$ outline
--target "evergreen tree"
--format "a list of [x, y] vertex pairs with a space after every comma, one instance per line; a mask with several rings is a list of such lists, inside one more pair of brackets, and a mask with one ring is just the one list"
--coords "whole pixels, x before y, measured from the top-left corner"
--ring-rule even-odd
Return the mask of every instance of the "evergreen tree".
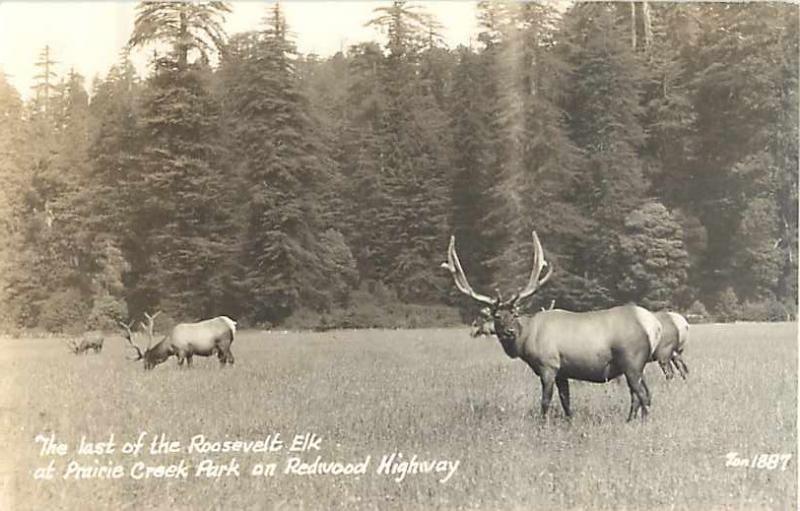
[[109, 326], [110, 321], [128, 319], [125, 280], [131, 267], [127, 258], [139, 251], [139, 240], [133, 236], [137, 210], [132, 197], [137, 196], [134, 188], [139, 170], [136, 164], [141, 148], [141, 139], [137, 125], [139, 100], [141, 85], [134, 69], [127, 57], [127, 53], [123, 53], [121, 61], [110, 70], [106, 79], [95, 84], [91, 106], [91, 112], [94, 123], [89, 150], [89, 173], [79, 195], [79, 203], [84, 206], [81, 217], [84, 231], [89, 234], [83, 243], [91, 249], [84, 267], [85, 274], [91, 278], [89, 285], [92, 297], [92, 308], [89, 321], [96, 326]]
[[383, 146], [380, 132], [386, 102], [381, 80], [384, 57], [378, 43], [365, 43], [351, 47], [348, 58], [348, 74], [345, 125], [337, 144], [340, 148], [336, 157], [346, 184], [344, 193], [346, 206], [342, 231], [345, 235], [356, 259], [361, 277], [366, 280], [379, 280], [389, 266], [392, 256], [391, 240], [385, 225], [376, 221], [388, 201], [383, 178]]
[[224, 34], [221, 29], [222, 15], [230, 9], [223, 2], [195, 3], [149, 2], [141, 4], [130, 43], [132, 47], [158, 41], [171, 45], [170, 53], [154, 60], [155, 70], [143, 93], [140, 121], [141, 152], [134, 165], [140, 170], [130, 182], [130, 199], [136, 207], [130, 233], [132, 253], [126, 256], [131, 261], [129, 305], [135, 314], [157, 306], [181, 318], [199, 318], [227, 311], [230, 270], [227, 263], [235, 252], [235, 231], [231, 222], [235, 198], [231, 189], [224, 149], [220, 136], [219, 105], [210, 91], [211, 71], [207, 64], [211, 52], [220, 45]]
[[50, 109], [50, 101], [56, 92], [56, 74], [53, 67], [59, 63], [54, 60], [53, 52], [49, 45], [46, 45], [40, 53], [38, 59], [34, 64], [38, 71], [34, 78], [36, 82], [32, 88], [35, 94], [31, 111], [35, 115], [47, 116]]
[[647, 174], [653, 186], [653, 191], [665, 204], [691, 206], [688, 200], [692, 193], [693, 181], [693, 169], [696, 157], [696, 115], [689, 89], [689, 73], [686, 59], [691, 50], [691, 42], [697, 37], [692, 22], [697, 7], [689, 4], [658, 3], [650, 7], [653, 21], [652, 40], [647, 50], [646, 66], [649, 77], [645, 91], [645, 126], [647, 137], [645, 165]]
[[484, 9], [494, 9], [498, 12], [484, 12], [482, 18], [493, 23], [485, 28], [480, 40], [487, 41], [484, 57], [495, 83], [486, 88], [492, 105], [490, 113], [491, 145], [491, 210], [486, 221], [487, 229], [496, 247], [493, 258], [488, 261], [494, 280], [504, 290], [523, 285], [525, 276], [530, 270], [530, 256], [532, 252], [531, 231], [535, 228], [547, 241], [550, 262], [568, 270], [570, 263], [566, 257], [560, 257], [571, 242], [582, 237], [583, 222], [580, 213], [571, 202], [570, 192], [575, 186], [575, 174], [581, 163], [580, 153], [569, 138], [561, 103], [569, 66], [555, 44], [557, 16], [555, 10], [544, 4], [497, 5], [488, 3]]
[[737, 295], [743, 299], [754, 298], [763, 300], [775, 295], [783, 269], [783, 256], [780, 244], [780, 226], [777, 206], [774, 200], [767, 197], [753, 199], [743, 213], [737, 234], [731, 247], [735, 255], [733, 261], [733, 271], [737, 276]]
[[27, 282], [27, 277], [35, 277], [34, 269], [26, 261], [27, 251], [22, 254], [24, 237], [22, 230], [25, 221], [26, 207], [24, 193], [28, 178], [26, 170], [28, 135], [24, 117], [24, 107], [19, 94], [7, 80], [4, 73], [0, 72], [0, 235], [5, 240], [0, 249], [0, 324], [4, 327], [24, 322], [26, 316], [30, 316], [31, 298], [28, 292], [32, 290]]
[[132, 34], [129, 41], [130, 47], [140, 47], [154, 43], [167, 42], [171, 45], [175, 58], [175, 64], [179, 70], [186, 70], [190, 63], [190, 55], [197, 54], [201, 61], [208, 63], [213, 54], [224, 46], [226, 35], [223, 27], [224, 15], [231, 12], [229, 4], [223, 1], [183, 2], [159, 1], [147, 1], [139, 4]]
[[378, 211], [375, 220], [386, 234], [387, 245], [381, 249], [388, 257], [388, 265], [376, 269], [381, 280], [395, 287], [401, 297], [406, 300], [431, 301], [438, 297], [446, 279], [431, 262], [437, 260], [447, 233], [447, 176], [445, 172], [448, 136], [436, 127], [443, 126], [443, 113], [437, 108], [435, 99], [420, 81], [420, 49], [431, 43], [431, 23], [428, 15], [407, 5], [405, 1], [397, 0], [389, 7], [375, 9], [377, 16], [368, 23], [383, 28], [387, 36], [387, 55], [383, 63], [381, 85], [385, 102], [377, 132], [380, 146], [380, 178], [387, 201]]
[[346, 294], [351, 258], [340, 234], [333, 230], [326, 232], [319, 200], [332, 175], [333, 167], [319, 134], [319, 125], [310, 112], [308, 100], [299, 85], [293, 61], [294, 47], [287, 34], [287, 26], [280, 7], [275, 4], [263, 34], [254, 34], [231, 55], [237, 67], [236, 83], [231, 83], [228, 103], [238, 119], [235, 135], [236, 153], [244, 156], [239, 163], [242, 177], [249, 184], [247, 213], [242, 246], [242, 260], [245, 267], [244, 286], [251, 297], [249, 314], [256, 321], [279, 321], [301, 307], [319, 310], [329, 308]]
[[495, 204], [490, 195], [492, 180], [489, 167], [490, 159], [489, 111], [485, 94], [487, 86], [484, 60], [469, 49], [463, 47], [459, 48], [459, 61], [454, 73], [450, 115], [453, 135], [453, 178], [451, 190], [451, 225], [458, 244], [462, 265], [469, 276], [471, 284], [477, 289], [485, 289], [492, 283], [485, 263], [491, 256], [495, 244], [490, 235], [486, 220]]
[[574, 68], [569, 106], [570, 125], [573, 139], [586, 155], [586, 163], [582, 171], [577, 197], [586, 215], [593, 222], [583, 245], [577, 249], [579, 272], [600, 280], [603, 286], [613, 291], [621, 278], [617, 264], [618, 238], [628, 214], [642, 204], [649, 186], [644, 176], [640, 154], [646, 136], [641, 123], [643, 112], [641, 101], [646, 75], [640, 59], [630, 43], [629, 26], [619, 16], [614, 4], [592, 3], [575, 5], [568, 13], [566, 29]]
[[656, 202], [650, 202], [629, 214], [626, 219], [623, 233], [620, 238], [620, 265], [623, 269], [623, 280], [617, 285], [626, 300], [635, 302], [651, 310], [659, 310], [677, 306], [676, 300], [682, 293], [687, 280], [688, 255], [683, 245], [683, 234], [680, 226], [664, 206]]
[[[797, 7], [778, 4], [748, 5], [704, 5], [696, 51], [691, 56], [690, 65], [694, 75], [691, 85], [692, 100], [697, 111], [698, 145], [704, 148], [698, 160], [691, 196], [709, 233], [709, 249], [702, 267], [701, 285], [706, 296], [717, 294], [729, 286], [747, 295], [764, 295], [766, 281], [772, 282], [770, 293], [780, 292], [789, 303], [796, 300], [795, 278], [791, 277], [796, 266], [791, 253], [797, 239], [797, 118], [798, 30]], [[741, 267], [742, 262], [755, 257], [736, 240], [750, 237], [756, 223], [761, 234], [773, 236], [771, 240], [755, 243], [765, 251], [756, 258], [763, 260], [773, 260], [773, 246], [783, 254], [782, 275], [779, 279], [756, 277], [758, 269]], [[766, 211], [775, 213], [775, 217], [766, 224]], [[747, 214], [756, 214], [757, 218], [748, 218]]]

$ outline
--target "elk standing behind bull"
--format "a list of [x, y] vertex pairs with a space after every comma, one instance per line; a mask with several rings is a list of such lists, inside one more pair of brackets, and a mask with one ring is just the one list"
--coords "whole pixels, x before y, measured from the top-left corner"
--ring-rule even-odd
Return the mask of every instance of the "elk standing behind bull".
[[234, 339], [236, 328], [236, 322], [225, 316], [220, 316], [195, 323], [182, 323], [175, 325], [169, 336], [164, 336], [158, 343], [151, 347], [153, 336], [154, 321], [159, 312], [151, 316], [145, 312], [148, 324], [141, 324], [143, 330], [147, 332], [150, 342], [143, 352], [133, 341], [130, 328], [132, 324], [127, 325], [120, 323], [125, 331], [125, 336], [128, 342], [136, 351], [137, 355], [133, 360], [144, 359], [144, 369], [148, 370], [165, 361], [173, 354], [178, 360], [178, 365], [182, 366], [185, 359], [188, 368], [192, 366], [192, 359], [194, 355], [203, 356], [210, 356], [217, 354], [221, 366], [234, 363], [234, 357], [231, 351], [231, 345]]
[[491, 310], [487, 307], [480, 310], [478, 315], [472, 323], [471, 337], [486, 336], [490, 336], [495, 334]]
[[671, 380], [674, 376], [673, 364], [678, 371], [683, 379], [685, 379], [689, 371], [682, 357], [688, 337], [689, 324], [684, 317], [677, 313], [662, 311], [654, 314], [661, 323], [663, 328], [663, 332], [660, 343], [652, 355], [651, 361], [657, 361], [665, 375], [667, 380]]
[[[552, 275], [552, 267], [545, 262], [542, 248], [535, 230], [533, 234], [533, 268], [526, 287], [506, 302], [498, 295], [495, 299], [474, 292], [468, 282], [456, 253], [454, 235], [450, 240], [447, 262], [441, 265], [450, 271], [459, 290], [473, 299], [490, 307], [496, 334], [506, 354], [512, 358], [522, 358], [542, 381], [541, 412], [545, 417], [551, 401], [554, 384], [558, 389], [560, 400], [566, 417], [572, 415], [570, 407], [569, 379], [601, 383], [607, 382], [621, 375], [625, 376], [630, 390], [631, 404], [628, 416], [629, 421], [641, 411], [644, 420], [651, 402], [649, 390], [643, 378], [643, 370], [660, 339], [662, 327], [654, 315], [645, 309], [631, 304], [598, 311], [578, 313], [555, 309], [528, 315], [519, 315], [519, 303], [533, 295]], [[546, 265], [547, 272], [542, 278], [541, 274]]]

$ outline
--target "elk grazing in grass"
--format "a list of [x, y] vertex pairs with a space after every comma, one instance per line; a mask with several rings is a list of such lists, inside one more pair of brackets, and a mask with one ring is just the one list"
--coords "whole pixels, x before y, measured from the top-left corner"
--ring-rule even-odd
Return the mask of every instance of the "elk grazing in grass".
[[[455, 251], [455, 238], [451, 237], [448, 252], [448, 261], [441, 265], [450, 271], [458, 289], [471, 298], [490, 307], [497, 336], [506, 354], [512, 358], [522, 358], [541, 380], [541, 414], [546, 417], [555, 384], [566, 417], [571, 417], [569, 379], [601, 383], [608, 382], [620, 375], [624, 375], [630, 388], [631, 401], [628, 420], [634, 419], [641, 408], [643, 420], [646, 416], [651, 400], [643, 375], [644, 368], [660, 339], [662, 327], [654, 315], [645, 309], [631, 304], [598, 311], [578, 313], [556, 309], [539, 312], [532, 315], [519, 315], [519, 304], [534, 294], [552, 275], [552, 267], [545, 262], [538, 235], [533, 231], [533, 268], [526, 287], [507, 301], [498, 296], [494, 298], [476, 293], [469, 284]], [[542, 276], [542, 271], [546, 266], [548, 271]]]
[[153, 346], [155, 318], [160, 314], [160, 310], [152, 316], [146, 312], [144, 313], [147, 320], [147, 325], [140, 322], [141, 329], [148, 335], [148, 342], [147, 347], [143, 351], [134, 343], [133, 339], [134, 335], [131, 329], [133, 322], [127, 324], [119, 322], [124, 331], [123, 335], [130, 346], [134, 348], [136, 355], [129, 360], [144, 360], [144, 369], [149, 370], [168, 359], [174, 353], [165, 336], [157, 343]]
[[[195, 323], [182, 323], [175, 325], [169, 336], [165, 336], [157, 344], [142, 351], [133, 343], [130, 325], [121, 324], [126, 332], [126, 339], [137, 352], [137, 356], [134, 360], [144, 359], [145, 369], [151, 369], [173, 355], [178, 359], [178, 365], [182, 366], [185, 359], [188, 368], [192, 366], [192, 359], [194, 355], [203, 356], [211, 356], [217, 353], [221, 366], [234, 363], [234, 357], [231, 351], [231, 345], [234, 339], [236, 328], [236, 322], [225, 316], [220, 316]], [[142, 324], [142, 328], [146, 331], [152, 345], [154, 320], [158, 313], [152, 316], [145, 314], [148, 321], [147, 325]]]
[[104, 342], [104, 334], [99, 331], [91, 331], [84, 333], [80, 340], [70, 339], [68, 342], [68, 348], [75, 354], [83, 354], [87, 353], [91, 350], [95, 353], [100, 353], [102, 350]]
[[673, 364], [678, 371], [682, 378], [685, 379], [689, 371], [682, 357], [688, 337], [689, 324], [684, 317], [677, 313], [662, 311], [654, 314], [661, 323], [663, 330], [661, 340], [656, 349], [652, 354], [651, 361], [657, 361], [665, 375], [667, 380], [671, 380], [674, 376]]

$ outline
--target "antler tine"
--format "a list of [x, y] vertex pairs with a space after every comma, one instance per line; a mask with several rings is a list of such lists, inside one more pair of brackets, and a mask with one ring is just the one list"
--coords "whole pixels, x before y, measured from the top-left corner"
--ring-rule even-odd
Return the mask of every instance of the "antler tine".
[[149, 340], [147, 349], [149, 349], [153, 342], [154, 328], [154, 324], [155, 318], [162, 312], [158, 310], [155, 314], [151, 315], [145, 311], [144, 314], [147, 320], [147, 325], [141, 322], [140, 323], [143, 329], [147, 332]]
[[452, 254], [454, 250], [454, 244], [455, 240], [454, 236], [451, 236], [447, 254], [448, 261], [441, 264], [441, 266], [449, 271], [453, 277], [457, 287], [462, 293], [469, 294], [468, 283], [465, 287], [465, 284], [458, 273]]
[[442, 263], [442, 266], [448, 269], [453, 277], [457, 288], [463, 293], [480, 302], [491, 306], [495, 305], [495, 300], [487, 296], [476, 293], [470, 285], [466, 277], [457, 255], [455, 247], [455, 236], [453, 235], [450, 239], [448, 250], [448, 259], [447, 263]]
[[133, 325], [134, 321], [132, 321], [128, 324], [122, 323], [124, 322], [119, 321], [119, 323], [125, 330], [127, 335], [125, 335], [126, 341], [136, 350], [138, 357], [134, 358], [126, 357], [129, 360], [138, 360], [143, 358], [143, 354], [140, 348], [133, 343], [132, 338], [133, 337], [132, 332], [130, 328]]
[[130, 328], [132, 326], [133, 322], [129, 323], [131, 324], [126, 324], [121, 321], [118, 321], [118, 324], [129, 334], [131, 333]]
[[[553, 268], [550, 264], [545, 261], [542, 247], [535, 229], [532, 233], [534, 249], [534, 257], [533, 266], [529, 280], [525, 288], [517, 294], [516, 300], [524, 299], [534, 294], [538, 288], [548, 281], [552, 274]], [[548, 272], [540, 279], [540, 275], [545, 266]]]

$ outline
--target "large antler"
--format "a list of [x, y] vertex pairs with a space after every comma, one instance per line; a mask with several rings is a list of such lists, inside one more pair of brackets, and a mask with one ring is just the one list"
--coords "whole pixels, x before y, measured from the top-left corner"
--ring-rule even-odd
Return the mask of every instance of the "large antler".
[[479, 294], [474, 291], [469, 284], [459, 260], [455, 248], [455, 236], [451, 236], [448, 251], [448, 261], [441, 264], [441, 266], [449, 270], [453, 277], [456, 285], [459, 290], [470, 297], [479, 302], [492, 306], [496, 305], [496, 300], [484, 295]]
[[[544, 260], [543, 250], [536, 231], [532, 231], [534, 254], [533, 266], [529, 280], [525, 288], [516, 295], [513, 300], [514, 302], [525, 299], [533, 295], [539, 287], [546, 283], [552, 274], [553, 267]], [[540, 279], [540, 275], [545, 266], [547, 266], [547, 273]]]
[[146, 312], [144, 314], [147, 320], [146, 326], [142, 321], [140, 324], [143, 330], [147, 332], [149, 338], [148, 345], [147, 349], [149, 349], [153, 342], [153, 336], [154, 324], [155, 318], [162, 312], [158, 310], [155, 314], [151, 315]]
[[127, 341], [136, 351], [138, 356], [135, 358], [126, 357], [130, 360], [138, 360], [143, 359], [144, 355], [140, 348], [133, 343], [132, 339], [133, 335], [131, 329], [132, 324], [133, 326], [133, 320], [128, 324], [119, 321], [119, 325], [125, 330], [124, 336]]

